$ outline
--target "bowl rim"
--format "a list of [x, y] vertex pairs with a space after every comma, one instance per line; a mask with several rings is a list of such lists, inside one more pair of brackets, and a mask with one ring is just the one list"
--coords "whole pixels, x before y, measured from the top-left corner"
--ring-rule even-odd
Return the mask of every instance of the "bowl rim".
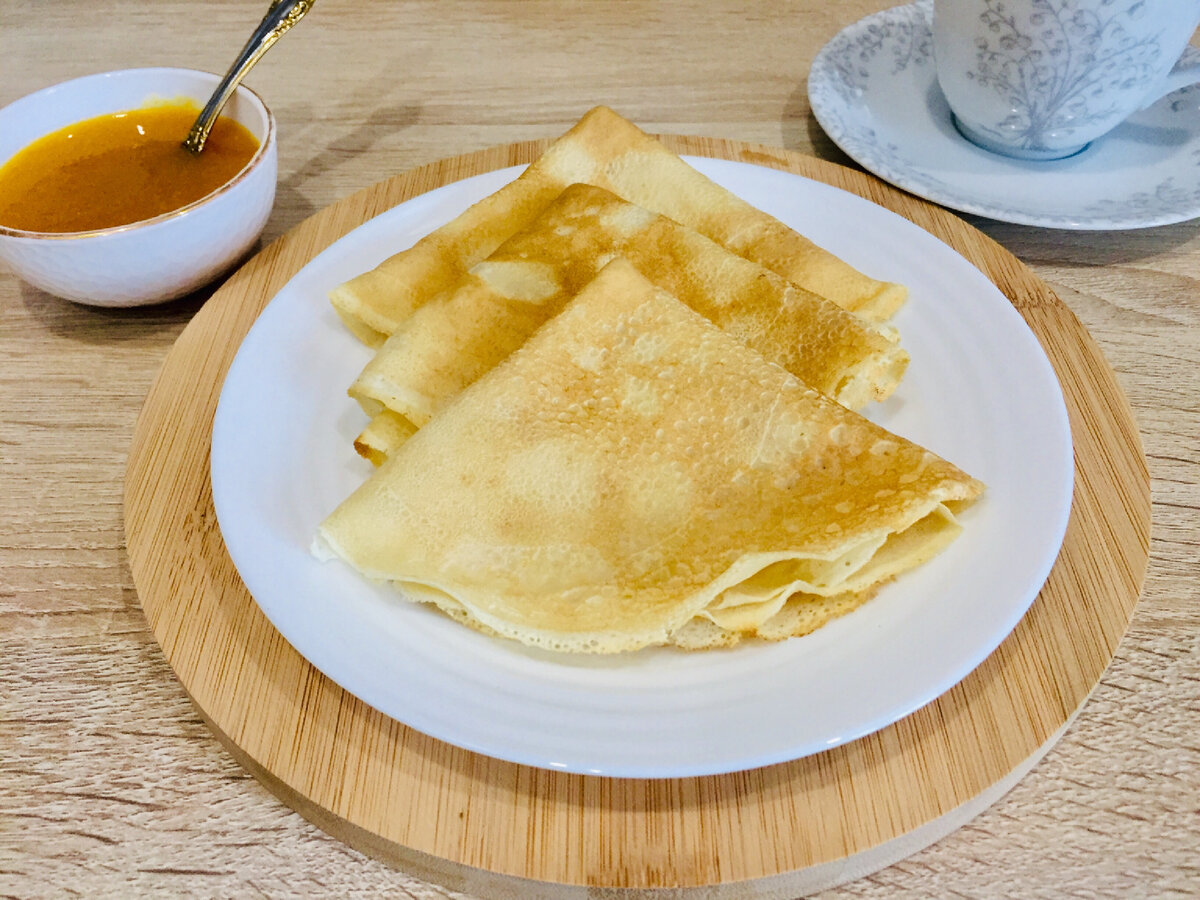
[[[209, 193], [181, 207], [153, 217], [117, 226], [74, 232], [40, 232], [13, 228], [0, 224], [0, 236], [31, 241], [56, 240], [77, 240], [132, 231], [159, 224], [178, 218], [226, 193], [245, 180], [255, 171], [266, 157], [276, 138], [276, 125], [274, 115], [260, 95], [242, 82], [236, 87], [235, 94], [244, 93], [265, 115], [266, 129], [255, 153], [233, 177]], [[0, 116], [11, 106], [41, 94], [58, 90], [79, 82], [129, 74], [182, 73], [212, 77], [214, 87], [221, 76], [202, 70], [183, 67], [141, 67], [94, 73], [47, 86], [17, 99], [0, 109]], [[20, 153], [32, 143], [47, 135], [40, 135], [15, 152]], [[99, 113], [89, 119], [106, 114]]]

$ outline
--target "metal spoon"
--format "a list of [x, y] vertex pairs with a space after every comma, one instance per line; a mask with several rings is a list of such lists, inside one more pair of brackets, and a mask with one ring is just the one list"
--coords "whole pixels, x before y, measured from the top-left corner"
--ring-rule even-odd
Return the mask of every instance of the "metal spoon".
[[183, 144], [188, 151], [198, 154], [202, 151], [211, 129], [224, 105], [247, 73], [278, 39], [302, 18], [314, 4], [316, 0], [273, 0], [268, 11], [220, 82], [196, 120]]

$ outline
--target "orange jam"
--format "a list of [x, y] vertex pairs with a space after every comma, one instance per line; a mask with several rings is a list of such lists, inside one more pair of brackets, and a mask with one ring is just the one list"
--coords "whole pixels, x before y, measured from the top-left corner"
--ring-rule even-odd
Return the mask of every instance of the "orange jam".
[[36, 232], [68, 233], [120, 226], [148, 219], [180, 208], [202, 198], [232, 179], [252, 158], [260, 143], [245, 127], [227, 117], [218, 117], [202, 153], [194, 155], [181, 146], [200, 110], [192, 103], [155, 105], [85, 120], [35, 140], [0, 167], [0, 226]]

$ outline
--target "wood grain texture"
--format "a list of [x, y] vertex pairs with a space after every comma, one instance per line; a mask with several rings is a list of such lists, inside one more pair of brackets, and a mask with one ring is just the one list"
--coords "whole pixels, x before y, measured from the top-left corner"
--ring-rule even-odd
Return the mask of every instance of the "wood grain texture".
[[[62, 302], [0, 273], [0, 897], [181, 897], [398, 896], [427, 900], [461, 896], [364, 856], [315, 828], [272, 796], [223, 749], [193, 710], [149, 630], [134, 592], [123, 544], [122, 489], [127, 450], [147, 390], [175, 339], [213, 289], [159, 308], [103, 312]], [[1135, 412], [1150, 468], [1154, 525], [1144, 594], [1111, 666], [1063, 740], [1005, 799], [953, 835], [890, 868], [821, 895], [822, 900], [943, 897], [1110, 898], [1197, 896], [1200, 796], [1200, 383], [1200, 222], [1108, 235], [1037, 229], [967, 217], [1049, 284], [1101, 346]], [[249, 82], [271, 105], [280, 127], [280, 184], [264, 244], [342, 197], [411, 167], [498, 143], [559, 134], [595, 101], [608, 103], [650, 130], [758, 141], [848, 164], [812, 119], [804, 93], [807, 70], [819, 48], [842, 27], [897, 0], [745, 2], [738, 0], [630, 0], [620, 3], [484, 0], [376, 4], [325, 0], [250, 75]], [[263, 11], [257, 0], [206, 3], [200, 23], [193, 2], [110, 0], [101, 11], [82, 0], [10, 0], [0, 11], [0, 105], [64, 79], [127, 66], [188, 64], [221, 72]]]
[[873, 735], [808, 759], [727, 776], [647, 781], [572, 776], [491, 760], [433, 740], [370, 709], [313, 669], [274, 631], [241, 584], [219, 537], [208, 480], [209, 433], [222, 379], [240, 341], [264, 305], [303, 264], [362, 220], [434, 186], [536, 157], [544, 142], [503, 146], [422, 167], [352, 196], [303, 223], [232, 276], [184, 331], [152, 387], [135, 434], [127, 479], [126, 523], [131, 566], [150, 625], [180, 680], [216, 731], [281, 797], [344, 841], [447, 883], [521, 894], [506, 878], [596, 888], [679, 888], [736, 885], [729, 897], [758, 893], [760, 883], [866, 852], [955, 810], [1020, 766], [1061, 727], [1087, 696], [1107, 665], [1136, 602], [1148, 554], [1149, 484], [1132, 416], [1099, 351], [1070, 311], [1010, 254], [951, 215], [856, 172], [783, 151], [713, 139], [674, 137], [667, 142], [679, 152], [730, 158], [793, 171], [852, 190], [917, 221], [971, 259], [1000, 286], [1042, 341], [1063, 382], [1076, 444], [1077, 474], [1073, 513], [1060, 559], [1038, 599], [1010, 638], [977, 671], [933, 704]]

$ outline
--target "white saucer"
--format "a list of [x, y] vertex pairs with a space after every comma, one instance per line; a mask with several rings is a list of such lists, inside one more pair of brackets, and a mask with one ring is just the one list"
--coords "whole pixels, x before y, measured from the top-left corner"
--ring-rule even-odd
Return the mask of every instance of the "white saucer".
[[[1078, 230], [1110, 230], [1164, 225], [1200, 216], [1200, 85], [1178, 90], [1137, 114], [1071, 158], [1047, 162], [1022, 161], [993, 154], [965, 140], [956, 129], [936, 79], [931, 34], [933, 0], [922, 0], [869, 16], [843, 30], [819, 52], [809, 73], [808, 92], [811, 106], [820, 125], [844, 152], [877, 176], [915, 194], [954, 209], [1014, 223]], [[1200, 50], [1188, 48], [1184, 59], [1200, 61]]]

